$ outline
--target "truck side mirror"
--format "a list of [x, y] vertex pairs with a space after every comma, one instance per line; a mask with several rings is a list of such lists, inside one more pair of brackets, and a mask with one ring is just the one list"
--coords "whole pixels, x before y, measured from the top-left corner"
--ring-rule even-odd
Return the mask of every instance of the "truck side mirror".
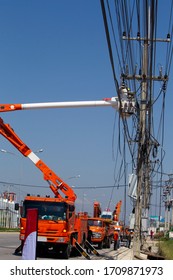
[[69, 211], [72, 212], [75, 210], [75, 206], [73, 205], [69, 205]]

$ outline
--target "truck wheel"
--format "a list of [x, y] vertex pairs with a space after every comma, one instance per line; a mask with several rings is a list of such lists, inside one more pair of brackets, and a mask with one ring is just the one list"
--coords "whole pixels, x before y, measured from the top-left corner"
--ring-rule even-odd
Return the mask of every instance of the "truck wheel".
[[109, 237], [107, 240], [107, 248], [110, 248], [111, 246], [111, 239]]
[[36, 252], [37, 257], [43, 257], [44, 256], [45, 257], [48, 253], [48, 249], [42, 244], [39, 243], [41, 242], [37, 243], [37, 247]]
[[65, 249], [64, 247], [64, 250], [63, 255], [64, 259], [69, 259], [71, 252], [71, 247], [69, 243], [66, 247]]
[[103, 241], [99, 243], [98, 244], [98, 249], [103, 249]]

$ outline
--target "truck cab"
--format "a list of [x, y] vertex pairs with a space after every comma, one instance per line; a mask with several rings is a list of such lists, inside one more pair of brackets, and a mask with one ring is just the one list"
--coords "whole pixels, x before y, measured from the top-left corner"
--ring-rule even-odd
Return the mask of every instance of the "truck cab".
[[91, 241], [93, 245], [98, 245], [98, 248], [101, 249], [104, 247], [106, 248], [110, 248], [110, 246], [113, 240], [113, 236], [114, 230], [111, 223], [107, 220], [102, 218], [88, 218], [88, 224], [89, 228], [92, 232]]

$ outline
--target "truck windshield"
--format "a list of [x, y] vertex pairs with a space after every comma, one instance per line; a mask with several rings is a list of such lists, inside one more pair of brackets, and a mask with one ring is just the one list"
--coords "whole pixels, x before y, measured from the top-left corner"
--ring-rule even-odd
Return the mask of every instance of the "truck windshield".
[[102, 216], [101, 217], [105, 219], [112, 219], [112, 215], [110, 214], [102, 214]]
[[102, 221], [98, 220], [90, 220], [89, 218], [88, 223], [88, 225], [91, 226], [95, 226], [102, 227], [103, 225]]
[[38, 209], [38, 219], [41, 220], [55, 220], [53, 221], [60, 220], [66, 220], [66, 213], [67, 207], [66, 203], [62, 202], [55, 202], [35, 201], [31, 201], [27, 200], [29, 201], [25, 201], [23, 207], [23, 213], [22, 217], [26, 217], [27, 211], [27, 209], [36, 208]]

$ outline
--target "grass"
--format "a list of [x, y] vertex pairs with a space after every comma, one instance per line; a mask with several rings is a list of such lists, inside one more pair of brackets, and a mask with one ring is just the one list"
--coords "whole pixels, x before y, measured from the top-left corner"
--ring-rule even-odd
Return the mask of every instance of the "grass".
[[173, 260], [173, 240], [171, 239], [162, 239], [161, 243], [160, 241], [159, 243], [159, 247], [161, 255], [165, 257], [166, 260]]
[[0, 227], [0, 232], [19, 232], [19, 228], [6, 228]]

